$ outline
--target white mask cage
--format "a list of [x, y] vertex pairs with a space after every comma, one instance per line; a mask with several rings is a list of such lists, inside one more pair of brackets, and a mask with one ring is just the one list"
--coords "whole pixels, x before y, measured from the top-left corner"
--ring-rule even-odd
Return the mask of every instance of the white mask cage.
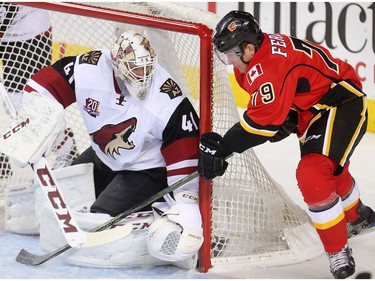
[[150, 43], [147, 38], [140, 34], [132, 31], [128, 31], [121, 34], [114, 45], [111, 51], [113, 60], [117, 74], [120, 79], [124, 80], [133, 86], [139, 89], [138, 98], [144, 99], [146, 91], [157, 64], [157, 56], [152, 48], [151, 49]]

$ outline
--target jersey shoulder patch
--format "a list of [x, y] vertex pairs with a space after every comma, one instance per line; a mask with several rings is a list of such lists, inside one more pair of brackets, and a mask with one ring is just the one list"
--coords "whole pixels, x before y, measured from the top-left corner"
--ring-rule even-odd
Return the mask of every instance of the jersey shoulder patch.
[[102, 54], [102, 52], [98, 50], [94, 50], [81, 55], [79, 58], [79, 64], [86, 64], [97, 65], [100, 58]]
[[162, 85], [160, 88], [160, 92], [168, 95], [170, 99], [173, 99], [177, 97], [182, 96], [182, 92], [180, 88], [176, 82], [173, 79], [169, 78], [162, 84]]

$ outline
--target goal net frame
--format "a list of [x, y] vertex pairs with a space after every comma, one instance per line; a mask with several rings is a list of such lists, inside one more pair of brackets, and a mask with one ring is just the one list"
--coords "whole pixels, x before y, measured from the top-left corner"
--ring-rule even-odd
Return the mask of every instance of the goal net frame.
[[[307, 215], [289, 199], [278, 183], [274, 182], [258, 161], [253, 151], [249, 150], [243, 153], [246, 160], [237, 155], [231, 158], [228, 170], [232, 171], [238, 168], [231, 163], [243, 164], [247, 162], [255, 162], [256, 169], [249, 172], [248, 168], [239, 169], [240, 176], [228, 177], [224, 179], [206, 180], [200, 177], [200, 209], [202, 217], [204, 233], [204, 242], [199, 254], [199, 268], [201, 272], [207, 272], [210, 268], [231, 263], [238, 263], [249, 262], [255, 265], [269, 266], [289, 264], [310, 259], [321, 254], [321, 247], [319, 247], [317, 237], [309, 222]], [[86, 4], [69, 2], [18, 2], [14, 4], [29, 6], [52, 11], [121, 23], [193, 35], [199, 38], [199, 99], [200, 134], [213, 130], [218, 131], [213, 125], [213, 119], [226, 113], [226, 109], [222, 112], [216, 110], [215, 104], [224, 102], [220, 100], [215, 101], [215, 84], [219, 79], [214, 67], [215, 56], [211, 40], [214, 31], [213, 26], [209, 27], [204, 23], [152, 15], [98, 6], [105, 3]], [[271, 232], [277, 235], [279, 240], [285, 240], [285, 248], [262, 252], [262, 243], [258, 242], [258, 249], [254, 246], [254, 254], [248, 255], [244, 253], [238, 256], [222, 253], [226, 246], [232, 252], [241, 251], [241, 242], [233, 246], [228, 242], [244, 239], [257, 239], [264, 234], [259, 231], [267, 226], [267, 217], [271, 217], [276, 213], [283, 220], [294, 221], [285, 227], [282, 221], [278, 226], [279, 230]], [[267, 204], [272, 205], [282, 204], [265, 217], [256, 213], [259, 209], [264, 209]], [[263, 186], [263, 182], [276, 191], [266, 191], [266, 195], [260, 195], [257, 185]], [[230, 228], [238, 228], [242, 223], [248, 225], [241, 231], [241, 237], [227, 238], [236, 235]], [[227, 198], [221, 201], [216, 198], [222, 193], [231, 193], [231, 190], [238, 190], [233, 196], [229, 194]], [[250, 207], [246, 205], [249, 195], [255, 206], [257, 200], [262, 201], [260, 207]], [[231, 91], [225, 91], [227, 95], [233, 100]], [[273, 244], [274, 238], [270, 237], [268, 242]], [[251, 181], [242, 175], [249, 174]], [[280, 200], [273, 200], [276, 193]], [[250, 216], [249, 220], [245, 222], [240, 221]], [[220, 217], [224, 218], [222, 222], [215, 220]], [[240, 184], [234, 183], [233, 180], [238, 180]], [[248, 190], [242, 186], [251, 186]], [[225, 82], [229, 84], [228, 76]], [[219, 133], [225, 133], [222, 129]], [[239, 120], [237, 109], [236, 114]]]

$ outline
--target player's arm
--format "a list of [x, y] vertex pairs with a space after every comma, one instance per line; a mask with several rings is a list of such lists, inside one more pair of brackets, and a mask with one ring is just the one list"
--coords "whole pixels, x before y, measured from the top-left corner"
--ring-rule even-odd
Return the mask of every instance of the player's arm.
[[41, 69], [33, 75], [26, 85], [25, 89], [25, 93], [38, 92], [46, 96], [53, 98], [61, 104], [65, 108], [76, 101], [75, 95], [74, 72], [74, 66], [76, 62], [76, 56], [72, 56], [70, 57], [66, 57], [56, 62], [52, 65]]
[[228, 164], [224, 159], [234, 152], [241, 153], [248, 149], [264, 143], [276, 134], [277, 126], [262, 126], [254, 122], [244, 112], [244, 119], [233, 125], [222, 138], [218, 133], [210, 132], [202, 135], [200, 142], [200, 147], [199, 166], [198, 170], [199, 174], [207, 179], [211, 179], [223, 175], [228, 165]]
[[287, 136], [292, 132], [292, 128], [288, 127], [290, 124], [285, 124], [290, 107], [291, 100], [288, 100], [289, 96], [276, 94], [280, 91], [273, 85], [272, 80], [256, 81], [263, 86], [251, 91], [252, 93], [248, 109], [244, 112], [242, 120], [234, 125], [223, 137], [213, 132], [202, 135], [200, 143], [199, 174], [207, 179], [211, 179], [223, 175], [228, 165], [225, 159], [228, 155], [234, 152], [241, 153], [250, 148], [260, 145], [267, 141], [278, 141]]
[[228, 152], [226, 154], [228, 155], [222, 155], [225, 157], [229, 155], [230, 153], [234, 152], [241, 153], [248, 149], [264, 143], [271, 138], [269, 136], [261, 135], [246, 131], [239, 121], [230, 128], [227, 132], [219, 142]]
[[297, 132], [298, 124], [298, 118], [297, 111], [291, 109], [286, 119], [277, 132], [270, 140], [270, 142], [277, 142], [282, 140], [289, 136], [289, 135]]
[[[184, 98], [178, 106], [171, 116], [163, 133], [163, 143], [161, 151], [166, 163], [168, 180], [169, 185], [194, 172], [197, 171], [197, 167], [199, 151], [199, 120], [195, 111], [188, 98]], [[174, 192], [175, 197], [178, 197], [182, 190], [189, 191], [194, 194], [198, 193], [198, 180], [193, 180]], [[179, 198], [179, 200], [184, 201], [184, 198]]]
[[247, 132], [238, 122], [228, 130], [226, 134], [222, 137], [218, 134], [214, 132], [211, 132], [203, 134], [199, 145], [201, 152], [199, 158], [198, 171], [200, 175], [207, 179], [212, 179], [218, 176], [222, 176], [227, 168], [228, 164], [225, 160], [228, 156], [234, 152], [241, 153], [248, 149], [261, 144], [270, 139], [268, 137]]
[[279, 126], [270, 125], [266, 126], [261, 126], [252, 121], [245, 113], [243, 121], [237, 123], [225, 134], [220, 142], [225, 148], [231, 152], [241, 153], [248, 149], [264, 143], [267, 141], [276, 142], [281, 140], [287, 137], [291, 134], [296, 132], [297, 128], [297, 112], [291, 109], [283, 124]]

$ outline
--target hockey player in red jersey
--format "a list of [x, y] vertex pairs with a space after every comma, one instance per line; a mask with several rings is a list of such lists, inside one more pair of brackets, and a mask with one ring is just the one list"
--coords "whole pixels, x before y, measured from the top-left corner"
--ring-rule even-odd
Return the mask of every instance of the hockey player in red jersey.
[[[375, 216], [373, 210], [362, 203], [360, 199], [358, 185], [348, 170], [350, 157], [366, 131], [367, 123], [367, 106], [361, 83], [350, 65], [343, 61], [333, 57], [328, 50], [319, 45], [281, 34], [264, 34], [251, 14], [240, 11], [230, 11], [217, 25], [213, 41], [217, 53], [223, 62], [234, 67], [234, 72], [237, 82], [249, 95], [249, 103], [241, 121], [232, 126], [223, 137], [213, 132], [203, 134], [200, 143], [199, 174], [208, 179], [223, 175], [228, 165], [224, 158], [233, 152], [240, 153], [250, 148], [268, 141], [275, 142], [287, 137], [290, 133], [296, 133], [300, 141], [301, 158], [296, 171], [296, 176], [299, 188], [308, 207], [310, 216], [324, 247], [330, 262], [330, 269], [335, 278], [345, 278], [355, 273], [355, 263], [348, 245], [348, 236], [362, 232], [375, 225]], [[347, 233], [347, 224], [351, 231]]]
[[[94, 50], [78, 56], [65, 57], [48, 67], [42, 69], [33, 76], [26, 86], [25, 92], [39, 92], [54, 99], [66, 107], [76, 101], [91, 139], [91, 145], [72, 164], [93, 163], [96, 200], [91, 207], [91, 213], [102, 213], [115, 216], [137, 205], [161, 190], [197, 170], [199, 134], [199, 122], [197, 114], [186, 95], [172, 77], [162, 66], [157, 64], [157, 56], [147, 38], [140, 34], [130, 31], [121, 34], [111, 50], [107, 49]], [[176, 190], [173, 194], [164, 197], [167, 202], [155, 204], [164, 211], [164, 215], [151, 226], [152, 234], [147, 239], [150, 254], [160, 259], [175, 261], [189, 258], [197, 253], [203, 241], [200, 212], [198, 202], [198, 179], [194, 179]], [[170, 241], [174, 246], [173, 251], [163, 245], [177, 228], [179, 240]], [[151, 205], [146, 208], [151, 210]]]

